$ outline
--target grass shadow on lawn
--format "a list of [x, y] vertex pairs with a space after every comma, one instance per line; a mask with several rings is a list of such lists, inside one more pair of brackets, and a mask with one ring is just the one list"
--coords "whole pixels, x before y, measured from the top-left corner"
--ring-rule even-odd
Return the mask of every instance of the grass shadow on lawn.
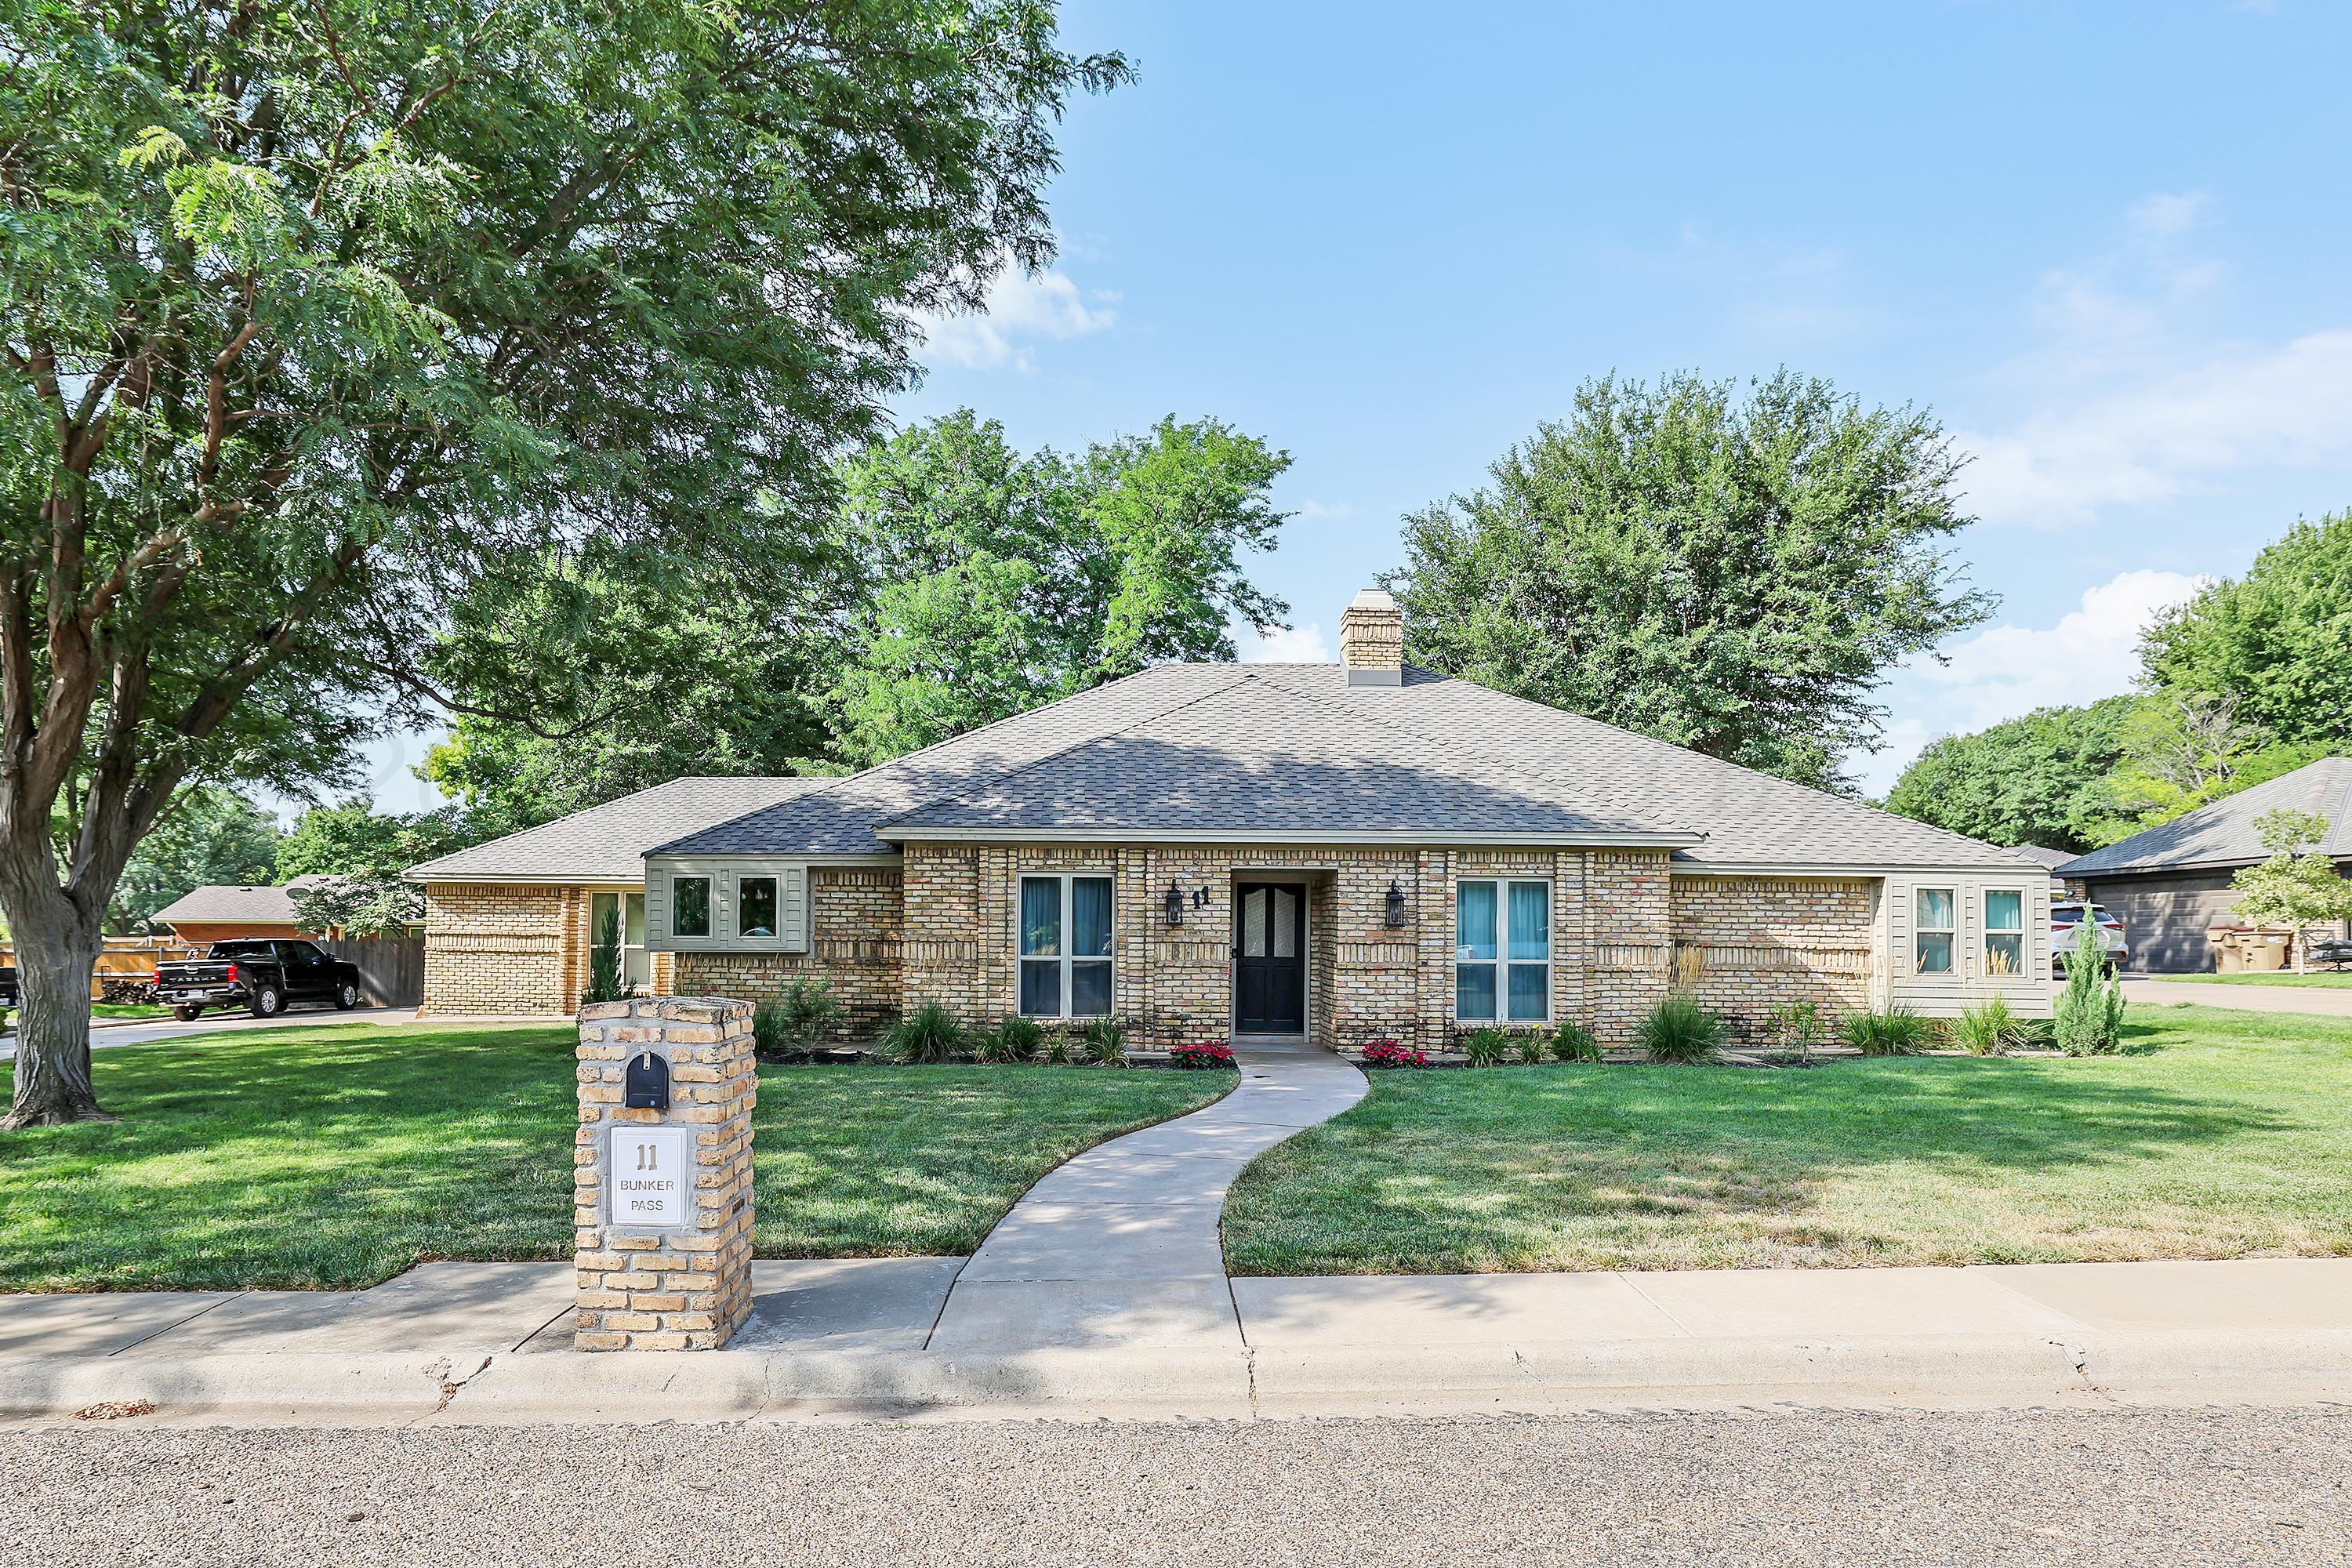
[[1384, 1075], [1365, 1104], [1261, 1158], [1237, 1186], [1225, 1215], [1228, 1265], [1239, 1273], [1452, 1272], [1544, 1268], [1816, 1266], [2352, 1250], [2352, 1025], [2221, 1014], [2144, 1018], [2130, 1032], [2143, 1054], [2101, 1058], [1906, 1058], [1842, 1062], [1807, 1072], [1624, 1067]]
[[[100, 1100], [123, 1120], [0, 1135], [0, 1289], [345, 1287], [374, 1283], [425, 1259], [568, 1258], [572, 1250], [574, 1039], [567, 1028], [342, 1026], [188, 1037], [100, 1050], [94, 1059]], [[848, 1256], [967, 1251], [1035, 1177], [1080, 1148], [1214, 1099], [1232, 1077], [991, 1068], [885, 1068], [763, 1067], [755, 1127], [761, 1256]]]

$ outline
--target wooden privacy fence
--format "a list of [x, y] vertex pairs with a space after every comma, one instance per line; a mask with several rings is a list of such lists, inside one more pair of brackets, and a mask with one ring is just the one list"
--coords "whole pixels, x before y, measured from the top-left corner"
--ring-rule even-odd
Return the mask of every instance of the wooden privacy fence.
[[358, 969], [363, 1001], [373, 1005], [405, 1007], [419, 1005], [424, 991], [425, 942], [421, 936], [344, 936], [322, 942], [319, 944], [340, 959], [352, 963]]

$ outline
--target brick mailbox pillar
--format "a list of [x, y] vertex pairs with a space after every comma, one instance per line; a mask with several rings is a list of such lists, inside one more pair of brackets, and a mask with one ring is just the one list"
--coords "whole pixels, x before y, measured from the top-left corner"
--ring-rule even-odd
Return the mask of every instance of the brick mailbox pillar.
[[664, 997], [592, 1005], [580, 1010], [577, 1058], [579, 1118], [575, 1151], [576, 1350], [715, 1350], [724, 1344], [750, 1315], [753, 1215], [752, 1113], [757, 1089], [749, 1003], [726, 999]]

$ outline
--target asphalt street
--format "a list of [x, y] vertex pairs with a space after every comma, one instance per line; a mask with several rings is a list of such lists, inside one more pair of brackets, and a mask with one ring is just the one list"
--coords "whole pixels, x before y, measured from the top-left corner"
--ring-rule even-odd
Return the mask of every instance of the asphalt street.
[[1066, 1564], [1843, 1564], [1991, 1563], [2341, 1564], [2352, 1560], [2352, 1409], [2337, 1408], [1906, 1413], [1802, 1411], [1213, 1424], [1024, 1424], [268, 1430], [142, 1426], [139, 1419], [0, 1430], [0, 1562], [205, 1564], [419, 1563]]

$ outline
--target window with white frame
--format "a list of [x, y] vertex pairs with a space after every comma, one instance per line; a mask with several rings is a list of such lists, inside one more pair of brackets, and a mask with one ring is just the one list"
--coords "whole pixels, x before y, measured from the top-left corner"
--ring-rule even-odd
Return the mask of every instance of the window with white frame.
[[1019, 1011], [1023, 1016], [1044, 1018], [1106, 1016], [1112, 1011], [1111, 931], [1113, 886], [1109, 877], [1076, 875], [1023, 876], [1019, 894]]
[[776, 938], [779, 931], [779, 878], [773, 874], [739, 875], [736, 887], [736, 934], [739, 939], [764, 940]]
[[674, 936], [683, 938], [709, 938], [711, 934], [711, 879], [708, 875], [674, 876], [671, 882], [671, 931]]
[[1985, 973], [1987, 976], [2021, 975], [2026, 972], [2024, 937], [2024, 893], [2019, 889], [1988, 889], [1985, 892]]
[[1465, 1021], [1545, 1021], [1549, 1016], [1550, 971], [1549, 933], [1550, 884], [1538, 880], [1467, 879], [1456, 883], [1456, 1018]]
[[1952, 973], [1956, 926], [1956, 896], [1954, 889], [1920, 887], [1915, 889], [1915, 971], [1921, 974]]

